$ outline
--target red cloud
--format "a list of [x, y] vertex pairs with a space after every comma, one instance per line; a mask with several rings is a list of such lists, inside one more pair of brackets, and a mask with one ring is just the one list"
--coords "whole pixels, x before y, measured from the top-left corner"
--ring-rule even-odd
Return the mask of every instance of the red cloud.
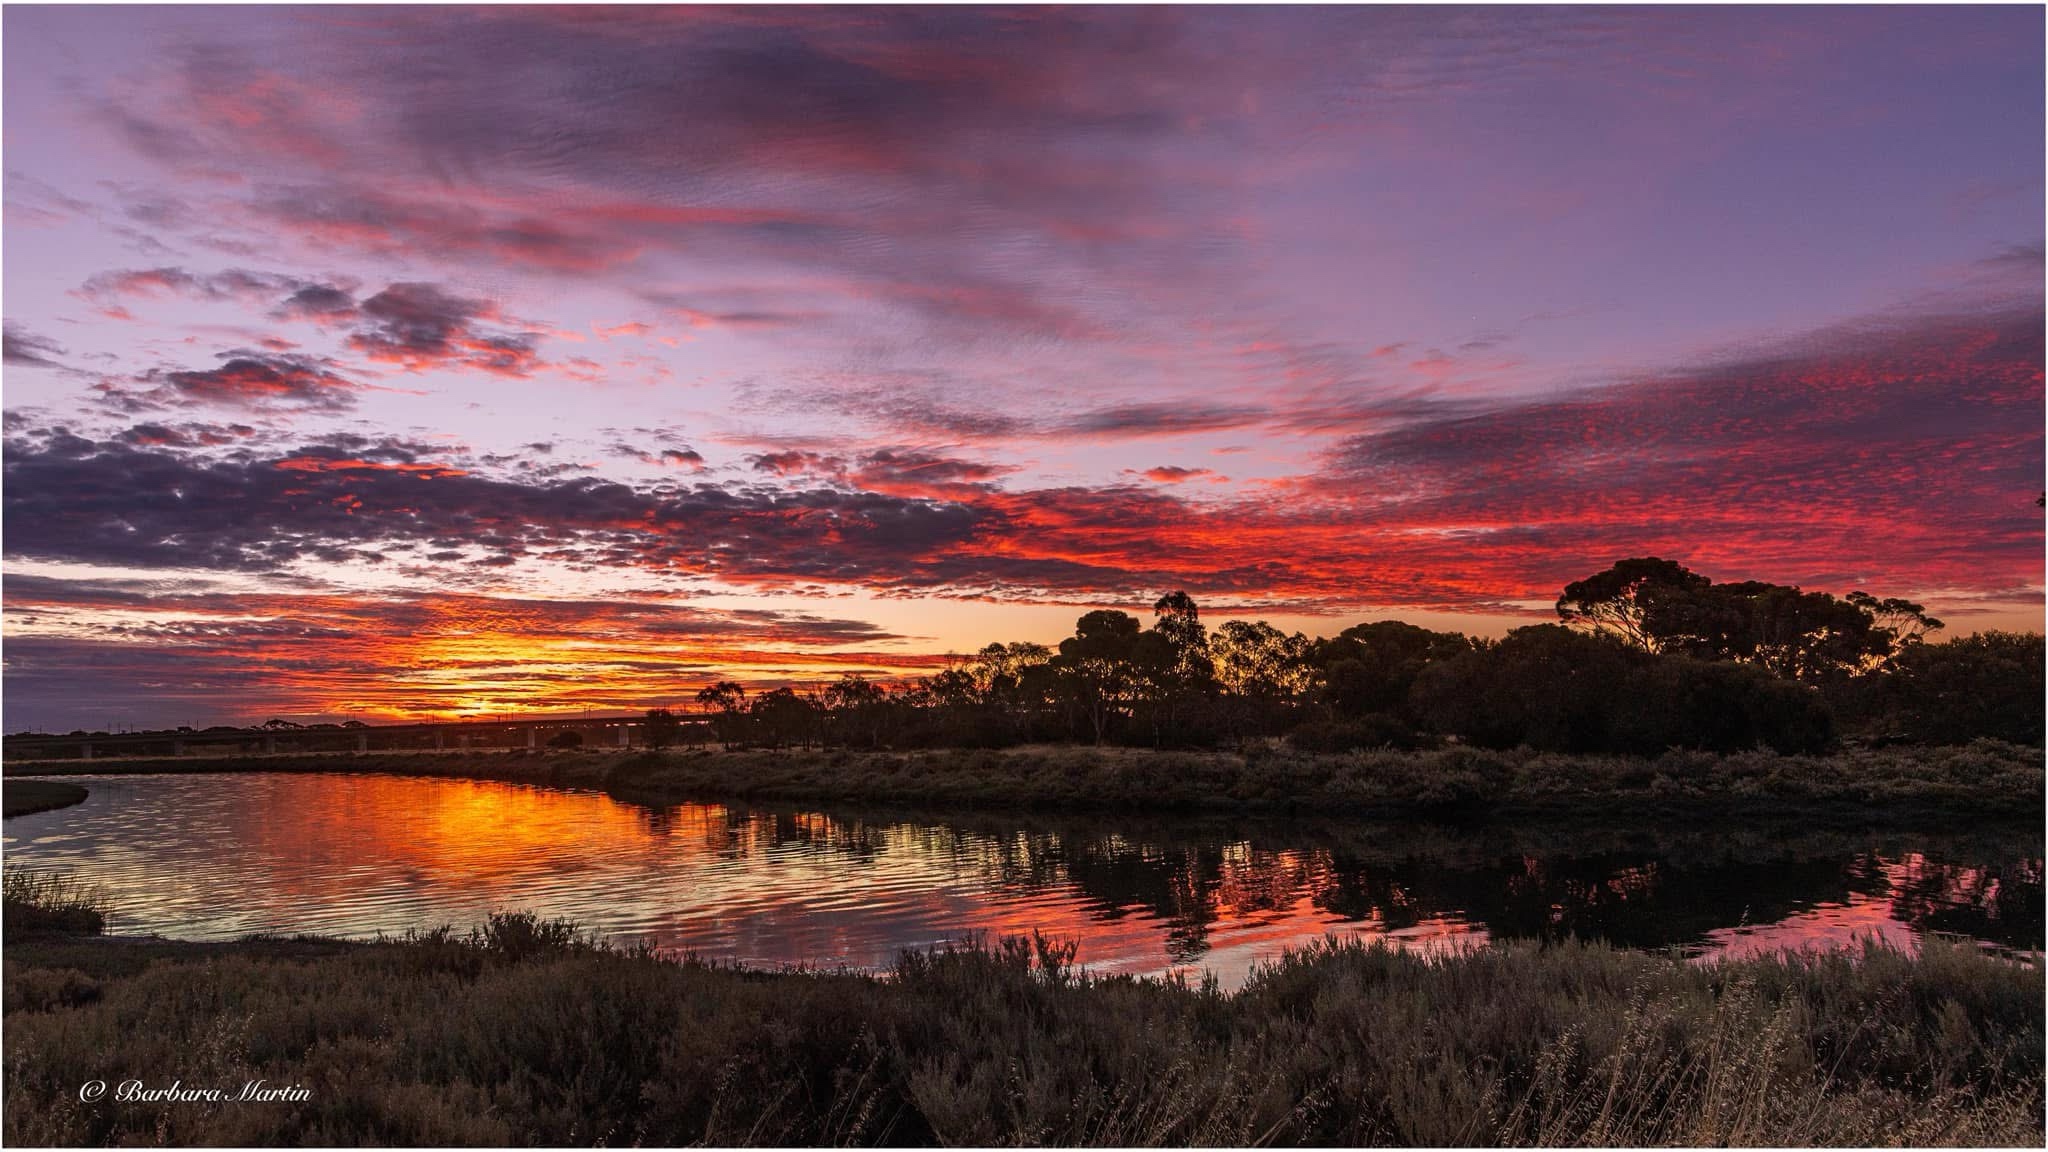
[[374, 461], [370, 460], [305, 456], [296, 456], [277, 461], [275, 467], [288, 471], [311, 472], [392, 472], [410, 474], [425, 478], [459, 477], [467, 474], [464, 470], [431, 463]]
[[139, 394], [111, 387], [104, 390], [111, 400], [142, 407], [207, 404], [256, 409], [342, 410], [351, 406], [361, 386], [333, 372], [317, 360], [280, 355], [230, 355], [218, 369], [171, 372], [160, 373], [161, 386]]
[[13, 437], [4, 456], [10, 556], [126, 566], [265, 571], [304, 561], [406, 553], [423, 545], [494, 563], [632, 567], [766, 588], [846, 587], [1064, 602], [1124, 598], [1176, 587], [1317, 611], [1393, 606], [1482, 609], [1552, 598], [1563, 583], [1627, 555], [1666, 554], [1719, 578], [1754, 577], [1836, 590], [2036, 598], [2041, 583], [2042, 341], [2038, 311], [2007, 316], [1942, 318], [1814, 338], [1767, 354], [1557, 398], [1414, 420], [1340, 444], [1324, 472], [1281, 489], [1202, 503], [1127, 485], [1006, 490], [998, 466], [902, 448], [851, 456], [793, 450], [754, 457], [757, 478], [738, 482], [628, 484], [547, 472], [504, 478], [456, 468], [367, 466], [415, 457], [337, 449], [317, 465], [245, 452], [229, 458], [46, 431]]
[[534, 343], [537, 337], [532, 333], [486, 332], [476, 322], [500, 318], [496, 308], [488, 302], [454, 296], [431, 284], [397, 283], [361, 303], [360, 312], [367, 324], [348, 339], [349, 346], [374, 361], [395, 364], [411, 371], [451, 367], [472, 368], [504, 376], [523, 377], [543, 366]]
[[1176, 484], [1195, 479], [1217, 478], [1217, 474], [1206, 468], [1191, 468], [1176, 466], [1157, 466], [1144, 470], [1141, 474], [1147, 478], [1159, 483]]

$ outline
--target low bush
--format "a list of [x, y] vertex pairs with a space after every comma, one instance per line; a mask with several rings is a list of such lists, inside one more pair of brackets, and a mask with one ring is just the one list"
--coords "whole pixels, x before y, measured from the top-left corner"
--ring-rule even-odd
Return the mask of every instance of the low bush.
[[[973, 1145], [2036, 1144], [2042, 1121], [2042, 972], [1932, 941], [1917, 957], [1885, 948], [1707, 964], [1593, 945], [1501, 946], [1431, 957], [1335, 941], [1286, 956], [1228, 995], [1212, 983], [1093, 977], [1075, 968], [1073, 950], [1036, 938], [907, 954], [885, 978], [829, 973], [761, 973], [614, 951], [531, 917], [475, 931], [310, 952], [311, 941], [202, 946], [130, 966], [113, 946], [73, 947], [47, 968], [34, 948], [10, 948], [6, 979], [4, 1139], [13, 1144]], [[77, 1100], [81, 1082], [178, 1078], [192, 1084], [304, 1085], [304, 1102], [229, 1106]]]
[[1373, 713], [1351, 721], [1335, 720], [1309, 721], [1293, 729], [1286, 738], [1287, 744], [1300, 751], [1314, 753], [1339, 753], [1370, 749], [1413, 750], [1430, 742], [1404, 721], [1385, 713]]

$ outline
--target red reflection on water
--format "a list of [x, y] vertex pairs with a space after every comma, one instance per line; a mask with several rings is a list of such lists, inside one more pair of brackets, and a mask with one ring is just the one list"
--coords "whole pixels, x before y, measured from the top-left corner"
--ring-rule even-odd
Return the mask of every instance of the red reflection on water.
[[[1917, 952], [1923, 928], [1945, 910], [1997, 908], [2003, 882], [1988, 869], [1931, 862], [1924, 853], [1910, 852], [1892, 860], [1873, 856], [1867, 863], [1884, 881], [1882, 894], [1852, 894], [1846, 901], [1822, 903], [1811, 909], [1762, 926], [1739, 925], [1710, 931], [1697, 957], [1703, 960], [1749, 957], [1775, 951], [1811, 951], [1858, 946], [1867, 940], [1909, 952]], [[2039, 950], [2015, 949], [2011, 953], [2019, 959], [2038, 960]], [[2027, 861], [2020, 866], [2038, 878], [2038, 861]]]
[[1911, 928], [1894, 917], [1890, 899], [1857, 896], [1842, 904], [1825, 904], [1766, 925], [1744, 925], [1712, 930], [1695, 958], [1702, 960], [1739, 959], [1779, 951], [1820, 950], [1853, 946], [1861, 939], [1874, 939], [1904, 950], [1917, 950], [1917, 937]]
[[1990, 924], [1989, 938], [2029, 939], [2024, 918], [2039, 896], [2040, 860], [1998, 869], [1941, 864], [1918, 853], [1804, 863], [1820, 880], [1770, 894], [1773, 920], [1729, 925], [1756, 889], [1725, 880], [1741, 874], [1651, 859], [1493, 858], [1362, 860], [1319, 848], [1264, 848], [1249, 840], [1180, 842], [1164, 847], [1105, 835], [966, 831], [949, 825], [833, 818], [830, 814], [742, 812], [707, 803], [648, 810], [594, 794], [471, 781], [375, 776], [108, 777], [85, 805], [8, 822], [8, 862], [75, 869], [111, 895], [118, 931], [216, 939], [260, 930], [370, 936], [450, 923], [465, 927], [502, 908], [568, 917], [613, 938], [750, 964], [886, 968], [899, 951], [972, 937], [1033, 933], [1078, 942], [1080, 963], [1105, 974], [1205, 970], [1234, 986], [1257, 964], [1328, 935], [1370, 938], [1429, 952], [1472, 946], [1500, 935], [1544, 935], [1546, 923], [1607, 938], [1698, 942], [1701, 957], [1746, 956], [1773, 949], [1835, 947], [1869, 936], [1909, 949], [1921, 929]]

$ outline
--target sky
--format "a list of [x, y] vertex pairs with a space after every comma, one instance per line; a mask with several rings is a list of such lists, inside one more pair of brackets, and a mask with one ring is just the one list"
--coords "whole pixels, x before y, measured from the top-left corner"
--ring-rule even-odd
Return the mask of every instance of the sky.
[[1081, 612], [1190, 591], [1210, 621], [1257, 617], [1317, 635], [1386, 617], [1488, 635], [1549, 618], [1560, 587], [1627, 556], [1663, 555], [1710, 576], [1920, 599], [1957, 634], [2043, 623], [2043, 13], [2040, 8], [879, 8], [7, 7], [0, 19], [4, 133], [4, 723], [7, 731], [627, 709], [686, 700], [708, 682], [919, 676], [991, 640], [1057, 641]]

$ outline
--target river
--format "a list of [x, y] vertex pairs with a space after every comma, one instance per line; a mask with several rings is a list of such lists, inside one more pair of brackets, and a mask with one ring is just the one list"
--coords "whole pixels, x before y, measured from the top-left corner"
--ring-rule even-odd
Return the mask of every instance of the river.
[[1034, 930], [1080, 942], [1079, 961], [1099, 973], [1210, 972], [1235, 987], [1256, 963], [1326, 934], [1384, 938], [1408, 948], [1456, 948], [1491, 939], [1583, 937], [1708, 957], [1782, 948], [1841, 946], [1871, 936], [1905, 947], [1934, 932], [2037, 960], [2043, 945], [2043, 861], [2039, 829], [1935, 834], [1738, 829], [1472, 828], [1354, 822], [1273, 824], [759, 809], [709, 804], [646, 808], [593, 792], [474, 781], [341, 773], [73, 777], [92, 790], [84, 804], [5, 821], [5, 865], [74, 873], [111, 903], [109, 932], [214, 940], [262, 932], [370, 937], [447, 924], [471, 926], [498, 909], [568, 917], [613, 939], [750, 965], [885, 968], [900, 949]]

